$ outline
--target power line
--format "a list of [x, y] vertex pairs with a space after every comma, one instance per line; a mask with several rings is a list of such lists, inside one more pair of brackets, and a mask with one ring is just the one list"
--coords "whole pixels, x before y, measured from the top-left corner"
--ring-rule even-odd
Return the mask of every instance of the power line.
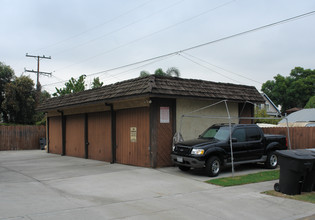
[[119, 15], [108, 20], [104, 22], [93, 27], [87, 29], [81, 32], [67, 38], [54, 43], [50, 45], [36, 50], [37, 51], [45, 49], [52, 47], [53, 47], [67, 41], [71, 40], [80, 36], [93, 30], [101, 27], [122, 17], [146, 5], [153, 0], [149, 0], [123, 13], [119, 14]]
[[271, 27], [285, 23], [302, 18], [308, 16], [313, 15], [315, 12], [315, 11], [311, 11], [311, 12], [306, 13], [286, 19], [276, 22], [266, 25], [258, 27], [258, 28], [251, 29], [247, 31], [242, 32], [232, 35], [225, 37], [212, 41], [211, 41], [201, 44], [191, 47], [185, 49], [180, 51], [176, 51], [179, 53], [184, 52], [202, 47], [211, 44], [216, 43], [233, 38], [244, 35], [254, 32]]
[[168, 57], [160, 58], [162, 59], [157, 59], [143, 65], [135, 67], [136, 68], [129, 69], [125, 71], [120, 72], [116, 74], [112, 74], [108, 76], [114, 78], [120, 79], [116, 76], [114, 75], [121, 75], [125, 73], [133, 71], [144, 67], [150, 65], [154, 63], [160, 62], [166, 59], [168, 59], [176, 55], [174, 53], [172, 56]]
[[182, 54], [179, 54], [180, 56], [200, 66], [206, 69], [216, 73], [226, 78], [236, 82], [238, 83], [242, 83], [238, 81], [223, 74], [219, 72], [212, 69], [210, 69], [210, 68], [195, 61], [187, 57]]
[[[87, 74], [88, 76], [93, 75], [99, 74], [112, 71], [131, 66], [136, 65], [165, 57], [166, 57], [183, 53], [192, 50], [212, 44], [244, 35], [264, 29], [296, 20], [305, 17], [310, 16], [315, 14], [315, 10], [310, 12], [306, 13], [292, 17], [282, 20], [269, 24], [261, 26], [257, 28], [252, 29], [245, 31], [232, 35], [208, 42], [191, 47], [173, 52], [158, 56], [128, 64], [117, 67], [110, 69], [89, 74]], [[49, 85], [51, 84], [46, 84]]]
[[[192, 55], [187, 53], [188, 52], [182, 52], [185, 54], [196, 59], [200, 61], [208, 64], [222, 70], [233, 74], [246, 79], [260, 84], [261, 86], [262, 84], [262, 83], [255, 80], [242, 75], [229, 70], [223, 68], [216, 65], [210, 63], [204, 60]], [[182, 53], [181, 55], [183, 56]]]
[[[90, 77], [91, 76], [95, 76], [100, 74], [104, 74], [113, 71], [125, 68], [139, 64], [147, 62], [150, 62], [145, 64], [128, 70], [120, 72], [121, 73], [115, 74], [118, 75], [135, 70], [141, 68], [146, 67], [144, 66], [150, 65], [154, 63], [159, 62], [163, 60], [167, 59], [170, 57], [162, 56], [163, 57], [159, 58], [156, 57], [152, 59], [148, 59], [144, 61], [140, 61], [139, 63], [135, 63], [129, 64], [122, 66], [110, 69], [103, 71], [96, 72], [91, 74], [85, 74], [85, 75]], [[58, 84], [68, 81], [66, 80], [56, 82], [43, 85], [45, 86], [49, 86]], [[117, 78], [116, 76], [110, 75], [110, 77]], [[177, 54], [173, 54], [169, 56], [173, 56]]]
[[55, 55], [62, 53], [66, 51], [75, 49], [76, 48], [81, 47], [85, 45], [90, 44], [90, 43], [101, 39], [105, 37], [118, 32], [140, 22], [149, 18], [150, 17], [154, 16], [154, 15], [162, 12], [163, 11], [175, 6], [184, 1], [185, 0], [180, 0], [170, 5], [152, 13], [147, 16], [134, 21], [120, 27], [116, 29], [105, 34], [95, 38], [87, 41], [80, 44], [66, 49], [54, 54]]
[[83, 63], [102, 55], [107, 54], [121, 48], [137, 42], [145, 39], [154, 35], [172, 28], [179, 25], [197, 18], [208, 13], [225, 6], [235, 1], [233, 0], [232, 1], [226, 2], [215, 7], [202, 12], [189, 18], [174, 24], [161, 29], [157, 31], [151, 33], [142, 37], [128, 42], [124, 44], [122, 44], [118, 46], [103, 52], [95, 55], [88, 58], [75, 63], [71, 64], [60, 69], [55, 71], [61, 71], [59, 70], [65, 69], [78, 64]]
[[212, 41], [211, 41], [201, 44], [191, 47], [181, 50], [162, 55], [155, 57], [147, 59], [133, 63], [121, 66], [104, 71], [101, 71], [97, 73], [111, 71], [130, 66], [135, 65], [146, 62], [156, 59], [158, 59], [176, 54], [178, 54], [199, 48], [222, 41], [226, 40], [243, 35], [244, 35], [260, 30], [278, 25], [304, 17], [312, 15], [315, 13], [315, 11], [311, 11], [311, 12], [306, 13], [296, 16], [286, 19], [256, 28], [225, 37]]

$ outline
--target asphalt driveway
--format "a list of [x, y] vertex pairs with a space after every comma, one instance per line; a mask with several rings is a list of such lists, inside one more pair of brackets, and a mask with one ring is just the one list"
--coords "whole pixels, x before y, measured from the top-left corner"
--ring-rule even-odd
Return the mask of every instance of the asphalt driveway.
[[[142, 168], [117, 164], [112, 164], [91, 160], [48, 154], [44, 151], [17, 151], [13, 152], [0, 152], [0, 220], [6, 219], [15, 220], [30, 219], [34, 220], [41, 219], [73, 219], [77, 220], [86, 219], [218, 219], [298, 219], [310, 216], [315, 217], [315, 204], [274, 197], [262, 194], [261, 192], [273, 189], [274, 181], [242, 186], [224, 188], [204, 183], [203, 181], [210, 178], [197, 173], [184, 173], [173, 167], [156, 169]], [[255, 168], [245, 171], [238, 172], [255, 172]], [[230, 175], [228, 170], [222, 175]]]

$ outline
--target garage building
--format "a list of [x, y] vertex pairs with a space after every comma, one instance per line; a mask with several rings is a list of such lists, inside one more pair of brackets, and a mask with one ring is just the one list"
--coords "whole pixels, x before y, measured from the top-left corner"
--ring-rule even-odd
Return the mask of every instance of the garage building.
[[[49, 153], [120, 163], [146, 167], [161, 167], [171, 165], [170, 155], [172, 146], [172, 138], [182, 121], [182, 133], [185, 139], [195, 137], [212, 124], [222, 122], [218, 119], [204, 120], [187, 119], [181, 120], [181, 116], [186, 113], [222, 100], [227, 100], [231, 116], [238, 117], [252, 117], [254, 113], [254, 103], [261, 103], [265, 101], [255, 87], [225, 83], [218, 83], [200, 80], [158, 76], [150, 75], [120, 82], [99, 88], [49, 99], [38, 107], [38, 110], [46, 112], [47, 120], [47, 144]], [[197, 112], [202, 115], [227, 116], [226, 106], [222, 104]], [[252, 120], [234, 121], [234, 123], [250, 123]]]

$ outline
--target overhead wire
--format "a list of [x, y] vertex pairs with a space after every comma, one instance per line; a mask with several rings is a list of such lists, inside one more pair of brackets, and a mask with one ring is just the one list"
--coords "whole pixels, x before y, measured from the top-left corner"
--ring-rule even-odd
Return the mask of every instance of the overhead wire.
[[176, 54], [173, 54], [173, 55], [166, 57], [160, 58], [162, 59], [157, 59], [143, 65], [130, 69], [129, 69], [125, 71], [120, 72], [116, 74], [110, 74], [109, 77], [115, 78], [117, 79], [121, 79], [119, 78], [115, 75], [119, 75], [129, 72], [140, 69], [158, 62], [160, 62], [164, 60], [172, 58], [174, 56], [176, 56]]
[[187, 53], [188, 52], [184, 52], [181, 54], [185, 54], [191, 57], [200, 61], [208, 64], [222, 70], [226, 72], [231, 73], [238, 76], [248, 80], [251, 81], [252, 81], [261, 85], [264, 84], [260, 82], [250, 78], [242, 75], [240, 74], [226, 69], [210, 63], [210, 62], [207, 61], [192, 55]]
[[238, 82], [236, 83], [241, 83], [241, 82], [236, 80], [221, 73], [215, 70], [211, 69], [208, 67], [189, 58], [182, 54], [179, 54], [179, 55], [187, 60], [191, 61], [191, 62], [196, 64], [206, 69], [211, 71], [212, 72], [217, 73], [217, 74], [233, 81]]
[[248, 34], [254, 32], [271, 27], [285, 23], [302, 18], [308, 16], [315, 14], [315, 11], [311, 11], [311, 12], [306, 13], [292, 17], [272, 23], [255, 28], [245, 31], [232, 35], [215, 40], [211, 41], [201, 44], [191, 47], [178, 51], [176, 52], [184, 52], [202, 47], [207, 46], [207, 45], [217, 43], [223, 41], [240, 36]]
[[153, 0], [149, 0], [142, 3], [140, 4], [135, 7], [120, 14], [104, 22], [80, 32], [69, 37], [54, 43], [45, 47], [40, 48], [34, 51], [34, 52], [49, 48], [56, 46], [60, 44], [68, 41], [78, 37], [91, 31], [99, 28], [122, 17], [129, 14], [138, 9], [145, 6], [146, 5]]
[[[310, 16], [315, 14], [315, 11], [310, 11], [312, 12], [309, 12], [292, 17], [275, 22], [252, 29], [245, 31], [232, 35], [215, 40], [204, 43], [191, 47], [180, 50], [162, 55], [150, 58], [132, 63], [105, 70], [94, 73], [88, 74], [89, 75], [94, 75], [105, 72], [109, 72], [112, 71], [131, 66], [136, 65], [165, 57], [167, 57], [175, 54], [179, 54], [192, 50], [212, 44], [244, 35], [261, 30], [268, 28], [285, 23], [299, 19], [304, 18], [302, 17]], [[48, 85], [52, 85], [50, 84], [45, 84]]]
[[121, 48], [143, 40], [154, 35], [172, 28], [192, 20], [197, 18], [208, 13], [232, 3], [233, 2], [236, 0], [232, 0], [227, 2], [226, 2], [215, 7], [204, 11], [198, 14], [176, 23], [166, 27], [159, 30], [146, 35], [142, 37], [128, 42], [124, 44], [122, 44], [118, 46], [103, 52], [99, 53], [95, 55], [85, 59], [78, 62], [76, 62], [61, 68], [55, 71], [58, 71], [80, 64], [88, 61], [102, 55], [107, 54]]
[[131, 26], [147, 19], [155, 15], [171, 8], [179, 4], [185, 0], [180, 0], [168, 6], [154, 12], [144, 17], [131, 22], [116, 29], [105, 34], [90, 40], [86, 41], [82, 43], [69, 48], [65, 49], [54, 54], [55, 55], [63, 53], [66, 51], [72, 50], [86, 45], [101, 39], [105, 37], [118, 32]]
[[[69, 37], [59, 41], [51, 44], [47, 46], [33, 50], [33, 53], [56, 46], [60, 44], [76, 38], [91, 31], [101, 27], [107, 24], [124, 16], [146, 5], [153, 0], [148, 0], [127, 11], [122, 13], [115, 17], [102, 23], [95, 26], [87, 29], [79, 33], [73, 35]], [[16, 63], [20, 63], [24, 58], [22, 58]], [[25, 72], [22, 72], [22, 76], [24, 73]], [[55, 55], [57, 54], [53, 54], [53, 56]]]
[[[143, 65], [139, 66], [138, 66], [134, 68], [123, 71], [116, 74], [110, 75], [110, 77], [114, 78], [118, 78], [115, 75], [118, 75], [135, 70], [152, 64], [155, 63], [162, 61], [176, 55], [177, 54], [172, 54], [168, 56], [162, 56], [159, 58], [155, 57], [154, 59], [147, 59], [147, 60], [136, 63], [129, 64], [122, 66], [110, 69], [103, 71], [96, 72], [91, 74], [84, 74], [87, 76], [96, 76], [102, 74], [103, 74], [117, 70], [133, 66], [134, 66], [142, 63], [147, 63]], [[43, 85], [43, 87], [45, 86], [49, 86], [58, 84], [68, 81], [66, 80], [61, 80], [61, 81], [50, 83]], [[148, 63], [145, 62], [150, 62]]]

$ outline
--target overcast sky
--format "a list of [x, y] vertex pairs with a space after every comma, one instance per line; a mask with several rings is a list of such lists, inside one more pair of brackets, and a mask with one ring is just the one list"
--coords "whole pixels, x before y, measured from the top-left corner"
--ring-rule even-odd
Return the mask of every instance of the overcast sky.
[[315, 69], [315, 14], [250, 33], [170, 56], [144, 63], [115, 70], [111, 69], [166, 54], [203, 44], [309, 12], [315, 11], [315, 1], [311, 0], [225, 0], [85, 0], [0, 0], [1, 9], [0, 18], [0, 61], [12, 67], [18, 77], [22, 74], [29, 75], [36, 81], [36, 75], [32, 73], [23, 73], [24, 69], [37, 70], [36, 59], [26, 57], [25, 54], [51, 56], [51, 60], [43, 58], [40, 62], [40, 71], [52, 73], [52, 77], [41, 76], [40, 81], [44, 89], [52, 93], [72, 77], [76, 78], [83, 74], [87, 75], [86, 82], [89, 86], [94, 77], [99, 77], [105, 85], [120, 81], [138, 77], [141, 70], [146, 70], [152, 73], [158, 68], [178, 67], [182, 78], [193, 78], [219, 82], [225, 82], [255, 86], [259, 91], [263, 82], [273, 79], [276, 74], [287, 76], [294, 67], [299, 66], [306, 68]]

